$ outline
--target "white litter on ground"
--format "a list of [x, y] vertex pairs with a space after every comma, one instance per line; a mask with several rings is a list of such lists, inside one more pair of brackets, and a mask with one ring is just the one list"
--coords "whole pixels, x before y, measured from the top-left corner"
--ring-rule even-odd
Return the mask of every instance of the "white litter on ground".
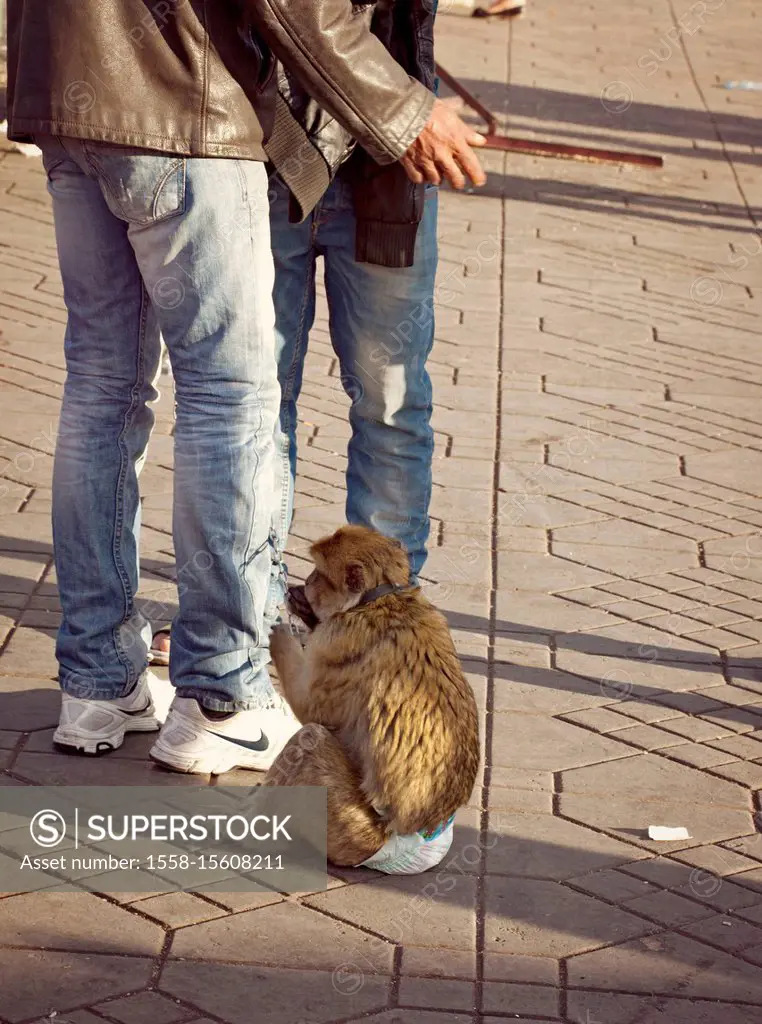
[[678, 827], [656, 826], [653, 825], [648, 828], [648, 838], [655, 841], [673, 841], [686, 840], [691, 838], [688, 829], [684, 827]]
[[745, 80], [741, 81], [727, 81], [722, 84], [722, 88], [730, 90], [737, 90], [762, 91], [762, 82]]

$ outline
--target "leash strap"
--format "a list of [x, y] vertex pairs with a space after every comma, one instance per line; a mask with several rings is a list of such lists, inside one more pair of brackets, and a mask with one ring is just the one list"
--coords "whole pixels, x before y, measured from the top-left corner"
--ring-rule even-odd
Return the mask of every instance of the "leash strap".
[[392, 593], [397, 593], [413, 589], [407, 584], [403, 585], [387, 584], [381, 585], [366, 592], [355, 607], [360, 607], [366, 605]]

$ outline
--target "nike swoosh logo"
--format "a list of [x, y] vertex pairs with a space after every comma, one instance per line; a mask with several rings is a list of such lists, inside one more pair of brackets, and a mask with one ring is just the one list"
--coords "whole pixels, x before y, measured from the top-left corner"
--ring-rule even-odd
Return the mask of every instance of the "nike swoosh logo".
[[264, 731], [258, 741], [249, 741], [232, 737], [226, 736], [207, 730], [210, 734], [223, 739], [246, 749], [257, 752], [265, 752], [269, 747], [269, 741]]

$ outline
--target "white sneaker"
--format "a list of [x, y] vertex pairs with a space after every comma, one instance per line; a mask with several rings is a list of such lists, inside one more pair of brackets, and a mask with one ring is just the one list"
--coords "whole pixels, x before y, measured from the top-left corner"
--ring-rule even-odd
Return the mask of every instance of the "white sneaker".
[[236, 768], [264, 771], [269, 769], [287, 742], [301, 727], [285, 701], [275, 694], [272, 703], [268, 708], [238, 712], [225, 719], [209, 718], [195, 699], [175, 697], [164, 725], [150, 753], [151, 759], [178, 772], [219, 775]]
[[108, 753], [121, 747], [126, 732], [144, 732], [155, 731], [160, 728], [149, 687], [149, 673], [145, 672], [129, 695], [111, 700], [96, 700], [79, 698], [63, 693], [59, 724], [52, 739], [55, 745], [68, 751], [94, 756]]

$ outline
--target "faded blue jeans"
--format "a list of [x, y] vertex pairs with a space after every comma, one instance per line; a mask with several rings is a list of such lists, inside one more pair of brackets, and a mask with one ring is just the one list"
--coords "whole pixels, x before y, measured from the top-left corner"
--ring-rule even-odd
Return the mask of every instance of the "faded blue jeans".
[[309, 218], [299, 225], [288, 223], [288, 192], [276, 177], [271, 185], [271, 225], [275, 272], [276, 345], [282, 397], [277, 442], [282, 501], [275, 528], [283, 544], [291, 523], [297, 457], [296, 444], [297, 404], [302, 384], [304, 358], [315, 313], [316, 257], [323, 255], [332, 345], [340, 363], [341, 383], [352, 402], [349, 415], [352, 434], [348, 447], [346, 518], [350, 523], [370, 526], [401, 541], [408, 550], [412, 575], [416, 578], [426, 559], [432, 479], [433, 432], [431, 428], [432, 390], [426, 364], [434, 339], [433, 299], [437, 259], [437, 189], [427, 189], [423, 219], [418, 231], [414, 267], [395, 269], [355, 262], [355, 220], [350, 190], [342, 180], [336, 180]]
[[151, 628], [136, 606], [140, 512], [138, 473], [151, 434], [161, 333], [171, 356], [176, 393], [173, 529], [177, 566], [179, 610], [172, 627], [170, 677], [180, 693], [216, 710], [248, 709], [265, 703], [273, 696], [267, 668], [268, 596], [275, 567], [271, 539], [274, 484], [274, 427], [280, 400], [274, 347], [273, 268], [270, 248], [266, 169], [260, 162], [187, 158], [71, 139], [40, 137], [53, 205], [58, 249], [68, 315], [65, 344], [67, 374], [54, 468], [53, 513], [55, 557], [63, 615], [57, 646], [61, 687], [73, 696], [107, 700], [126, 693], [145, 670]]

